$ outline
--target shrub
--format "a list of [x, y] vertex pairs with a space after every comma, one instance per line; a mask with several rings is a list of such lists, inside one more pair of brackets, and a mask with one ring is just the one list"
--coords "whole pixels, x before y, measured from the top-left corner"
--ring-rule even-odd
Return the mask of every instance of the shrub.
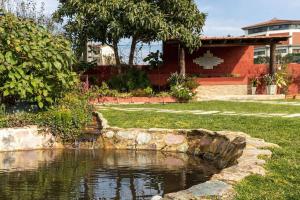
[[192, 90], [196, 89], [199, 85], [195, 78], [183, 75], [176, 72], [172, 74], [171, 75], [168, 80], [170, 87], [178, 85], [183, 85], [185, 87], [190, 88], [188, 89]]
[[132, 96], [139, 97], [149, 97], [153, 96], [153, 89], [150, 87], [148, 87], [144, 89], [139, 89], [131, 91]]
[[142, 61], [147, 62], [148, 62], [150, 66], [150, 69], [154, 69], [158, 67], [163, 64], [162, 58], [163, 60], [163, 55], [158, 49], [156, 52], [152, 52]]
[[172, 74], [168, 80], [168, 82], [171, 88], [171, 95], [181, 102], [187, 102], [191, 100], [195, 95], [196, 94], [192, 91], [195, 89], [199, 86], [198, 82], [194, 79], [196, 78], [189, 77], [179, 74], [177, 72]]
[[195, 95], [196, 94], [192, 92], [189, 88], [185, 87], [182, 85], [175, 85], [177, 86], [172, 86], [171, 89], [171, 95], [177, 99], [178, 101], [183, 102], [187, 102], [191, 100], [192, 100], [192, 99]]
[[36, 112], [23, 112], [11, 114], [0, 115], [0, 128], [17, 127], [21, 127], [29, 125], [38, 125], [42, 127], [50, 129], [51, 133], [59, 138], [63, 141], [67, 141], [72, 142], [78, 139], [82, 134], [84, 129], [92, 120], [92, 114], [93, 108], [88, 102], [88, 96], [83, 94], [77, 91], [70, 93], [66, 94], [64, 98], [60, 99], [55, 106], [47, 110]]
[[168, 85], [169, 83], [170, 87], [178, 85], [180, 85], [184, 84], [184, 83], [186, 79], [186, 77], [184, 75], [180, 74], [179, 75], [176, 71], [175, 73], [172, 73], [168, 80]]
[[191, 90], [193, 90], [199, 87], [199, 83], [197, 82], [195, 78], [189, 77], [187, 77], [184, 83], [183, 84], [183, 85]]
[[122, 92], [127, 92], [138, 89], [143, 89], [148, 87], [149, 85], [150, 87], [150, 82], [147, 75], [144, 71], [133, 68], [130, 68], [126, 73], [118, 75], [109, 80], [108, 85], [113, 89], [115, 89]]
[[70, 43], [61, 36], [54, 36], [45, 29], [31, 21], [18, 18], [7, 12], [5, 16], [0, 17], [0, 99], [2, 96], [2, 101], [12, 103], [20, 101], [24, 101], [37, 104], [41, 108], [51, 105], [67, 91], [75, 85], [77, 80], [76, 76], [71, 67], [74, 61], [74, 58]]

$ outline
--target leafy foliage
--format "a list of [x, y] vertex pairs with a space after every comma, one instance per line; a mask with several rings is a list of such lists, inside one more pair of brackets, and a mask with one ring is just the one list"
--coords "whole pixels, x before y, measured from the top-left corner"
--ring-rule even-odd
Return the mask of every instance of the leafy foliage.
[[195, 95], [196, 94], [192, 92], [189, 88], [185, 87], [182, 85], [176, 85], [171, 87], [171, 95], [176, 98], [179, 102], [187, 102], [191, 100], [192, 100]]
[[[177, 39], [186, 47], [192, 51], [201, 45], [200, 37], [206, 16], [204, 13], [200, 12], [194, 0], [165, 0], [161, 1], [151, 0], [146, 1], [128, 0], [116, 0], [112, 1], [100, 0], [89, 1], [83, 0], [61, 0], [59, 8], [55, 15], [56, 19], [62, 21], [67, 18], [65, 29], [75, 45], [78, 52], [82, 52], [85, 45], [86, 41], [91, 40], [109, 44], [116, 47], [120, 40], [125, 38], [132, 39], [132, 45], [130, 55], [133, 56], [137, 42], [148, 42], [160, 40], [165, 41], [171, 39]], [[131, 64], [129, 58], [129, 64]]]
[[71, 67], [74, 62], [73, 54], [69, 42], [62, 37], [58, 36], [54, 36], [42, 27], [37, 25], [32, 21], [20, 19], [8, 13], [0, 19], [0, 95], [3, 101], [8, 102], [25, 101], [37, 103], [40, 108], [51, 105], [59, 98], [63, 96], [64, 92], [73, 87], [77, 80], [76, 76]]
[[163, 54], [159, 51], [155, 51], [157, 52], [152, 52], [142, 61], [147, 62], [148, 62], [152, 70], [153, 69], [154, 69], [158, 67], [163, 64], [162, 58], [163, 60]]
[[122, 74], [120, 74], [112, 78], [108, 83], [111, 88], [114, 89], [119, 90], [117, 91], [127, 92], [138, 89], [142, 89], [146, 88], [150, 86], [150, 82], [148, 77], [146, 73], [144, 71], [133, 68], [130, 68], [126, 73]]
[[21, 127], [29, 125], [38, 125], [42, 127], [50, 129], [51, 133], [58, 137], [64, 141], [70, 141], [72, 142], [81, 136], [84, 128], [91, 122], [92, 118], [92, 114], [93, 108], [88, 102], [88, 95], [84, 95], [78, 92], [73, 92], [67, 94], [64, 98], [60, 99], [56, 105], [52, 108], [46, 111], [34, 112], [33, 113], [25, 112], [11, 114], [7, 113], [7, 114], [0, 115], [0, 128], [15, 127]]
[[153, 89], [150, 87], [148, 87], [144, 89], [139, 89], [131, 91], [131, 94], [135, 97], [150, 97], [154, 95]]
[[168, 80], [171, 90], [171, 95], [181, 102], [187, 102], [191, 100], [196, 94], [194, 91], [199, 85], [194, 78], [183, 75], [176, 72], [176, 73], [171, 74], [170, 78]]

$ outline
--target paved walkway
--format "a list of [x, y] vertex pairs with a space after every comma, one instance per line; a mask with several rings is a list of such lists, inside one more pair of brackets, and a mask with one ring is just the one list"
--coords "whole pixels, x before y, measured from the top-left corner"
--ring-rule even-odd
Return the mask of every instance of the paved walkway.
[[115, 110], [119, 111], [136, 112], [150, 112], [163, 113], [184, 114], [205, 115], [213, 115], [234, 116], [247, 116], [264, 117], [262, 118], [271, 117], [294, 118], [300, 118], [300, 113], [295, 113], [291, 114], [285, 113], [250, 113], [244, 112], [224, 111], [214, 111], [194, 110], [175, 110], [167, 109], [147, 108], [125, 108], [113, 107], [101, 106], [97, 106], [98, 109], [103, 110]]
[[267, 104], [278, 105], [283, 105], [296, 106], [300, 106], [300, 100], [299, 102], [297, 101], [266, 101], [250, 100], [229, 100], [232, 102], [242, 102], [257, 103]]

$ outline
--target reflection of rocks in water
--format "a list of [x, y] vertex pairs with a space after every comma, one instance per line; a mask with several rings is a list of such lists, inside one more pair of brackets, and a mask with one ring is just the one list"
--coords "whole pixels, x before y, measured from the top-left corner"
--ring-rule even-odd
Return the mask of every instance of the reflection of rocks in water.
[[[186, 189], [198, 183], [207, 181], [213, 174], [217, 172], [214, 167], [197, 157], [189, 156], [185, 154], [164, 152], [146, 151], [128, 151], [74, 150], [64, 150], [58, 151], [35, 151], [8, 153], [0, 153], [0, 199], [5, 199], [15, 194], [18, 196], [21, 194], [23, 200], [31, 199], [33, 194], [39, 194], [34, 199], [114, 199], [118, 200], [127, 199], [149, 199], [155, 195], [161, 195]], [[27, 188], [24, 193], [22, 189]]]
[[33, 170], [37, 169], [40, 165], [40, 164], [53, 162], [61, 153], [61, 150], [52, 151], [46, 150], [48, 151], [38, 150], [36, 151], [32, 151], [12, 152], [6, 152], [0, 153], [0, 171], [10, 171], [8, 172], [16, 171], [20, 171]]

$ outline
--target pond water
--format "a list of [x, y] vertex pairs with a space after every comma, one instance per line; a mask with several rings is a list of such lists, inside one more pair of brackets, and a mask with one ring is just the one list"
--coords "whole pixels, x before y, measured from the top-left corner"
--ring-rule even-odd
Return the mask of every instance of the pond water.
[[111, 151], [89, 150], [53, 150], [51, 151], [37, 151], [15, 152], [0, 153], [0, 198], [5, 200], [14, 199], [30, 200], [35, 199], [53, 199], [57, 200], [76, 199], [113, 199], [117, 200], [144, 199], [150, 199], [155, 195], [163, 195], [167, 193], [174, 192], [188, 188], [196, 184], [209, 180], [212, 175], [218, 172], [215, 167], [197, 157], [179, 154], [144, 151]]

